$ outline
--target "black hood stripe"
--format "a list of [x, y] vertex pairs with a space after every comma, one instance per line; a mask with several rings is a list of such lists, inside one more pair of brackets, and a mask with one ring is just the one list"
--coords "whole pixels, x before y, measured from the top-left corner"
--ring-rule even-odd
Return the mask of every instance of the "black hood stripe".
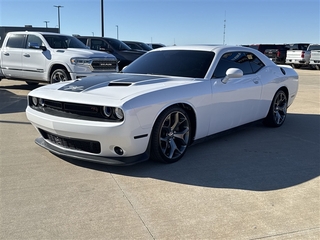
[[[128, 86], [134, 83], [150, 80], [155, 78], [155, 76], [148, 75], [148, 76], [132, 74], [116, 73], [112, 74], [108, 74], [101, 76], [84, 77], [83, 79], [77, 80], [58, 89], [58, 90], [65, 91], [77, 92], [81, 92], [103, 87], [106, 87], [110, 85], [115, 86]], [[158, 76], [157, 76], [156, 79], [163, 78]]]

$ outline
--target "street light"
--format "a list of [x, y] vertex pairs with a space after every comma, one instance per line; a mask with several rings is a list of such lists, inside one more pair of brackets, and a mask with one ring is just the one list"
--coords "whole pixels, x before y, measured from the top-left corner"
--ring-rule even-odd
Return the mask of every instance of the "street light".
[[119, 29], [118, 25], [116, 25], [117, 31], [117, 39], [119, 39]]
[[55, 6], [58, 10], [58, 22], [59, 34], [60, 32], [60, 8], [64, 6], [56, 5], [54, 5], [54, 8]]
[[44, 21], [46, 25], [46, 29], [48, 26], [49, 21]]

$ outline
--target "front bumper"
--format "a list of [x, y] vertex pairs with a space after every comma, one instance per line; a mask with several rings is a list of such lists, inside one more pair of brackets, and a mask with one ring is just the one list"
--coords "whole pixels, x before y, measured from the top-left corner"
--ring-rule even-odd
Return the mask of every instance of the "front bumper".
[[[67, 118], [58, 117], [37, 111], [28, 106], [26, 112], [27, 118], [43, 137], [37, 139], [35, 143], [56, 154], [83, 160], [118, 165], [125, 165], [147, 160], [148, 158], [148, 148], [150, 133], [150, 129], [142, 129], [136, 117], [134, 116], [128, 116], [125, 122], [100, 122]], [[115, 150], [121, 148], [121, 154]]]
[[88, 161], [93, 162], [105, 164], [117, 166], [128, 165], [130, 165], [149, 160], [149, 156], [148, 151], [144, 153], [134, 156], [128, 157], [114, 157], [112, 158], [108, 157], [96, 156], [84, 154], [77, 152], [73, 152], [63, 149], [57, 147], [47, 142], [41, 137], [40, 137], [35, 140], [35, 143], [51, 152], [52, 153], [59, 156], [75, 159], [84, 161]]

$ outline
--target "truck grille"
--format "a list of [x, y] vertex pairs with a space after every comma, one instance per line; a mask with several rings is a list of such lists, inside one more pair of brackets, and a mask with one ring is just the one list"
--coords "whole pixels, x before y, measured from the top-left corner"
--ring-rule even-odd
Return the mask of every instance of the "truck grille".
[[117, 69], [117, 61], [115, 60], [107, 60], [109, 59], [104, 60], [102, 59], [92, 60], [92, 66], [95, 71], [116, 71]]
[[68, 149], [82, 151], [97, 154], [101, 152], [101, 147], [99, 142], [86, 140], [67, 138], [63, 137], [50, 133], [41, 129], [38, 130], [41, 134], [43, 138], [52, 143]]

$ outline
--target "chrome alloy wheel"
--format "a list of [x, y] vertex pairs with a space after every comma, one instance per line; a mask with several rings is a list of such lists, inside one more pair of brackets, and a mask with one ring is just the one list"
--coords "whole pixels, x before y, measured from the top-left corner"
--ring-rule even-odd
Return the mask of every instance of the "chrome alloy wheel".
[[169, 113], [162, 123], [160, 128], [159, 139], [160, 148], [162, 153], [165, 157], [174, 161], [179, 159], [183, 155], [186, 150], [189, 143], [190, 131], [190, 123], [189, 119], [183, 112], [179, 111], [174, 111]]

